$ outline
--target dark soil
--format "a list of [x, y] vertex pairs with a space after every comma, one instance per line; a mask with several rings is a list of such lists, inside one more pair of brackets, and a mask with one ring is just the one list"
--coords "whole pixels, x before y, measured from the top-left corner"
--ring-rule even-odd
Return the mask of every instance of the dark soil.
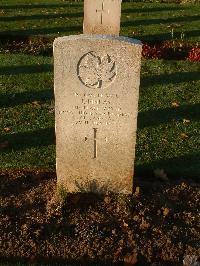
[[0, 178], [1, 183], [0, 232], [1, 243], [0, 252], [0, 262], [17, 265], [17, 262], [42, 263], [58, 263], [68, 265], [168, 265], [183, 265], [183, 259], [197, 258], [200, 253], [199, 218], [199, 185], [196, 181], [179, 179], [169, 181], [136, 179], [135, 184], [134, 194], [130, 196], [116, 195], [108, 195], [102, 196], [91, 194], [66, 195], [66, 199], [59, 202], [55, 194], [56, 178], [54, 172], [38, 172], [18, 171], [1, 173]]

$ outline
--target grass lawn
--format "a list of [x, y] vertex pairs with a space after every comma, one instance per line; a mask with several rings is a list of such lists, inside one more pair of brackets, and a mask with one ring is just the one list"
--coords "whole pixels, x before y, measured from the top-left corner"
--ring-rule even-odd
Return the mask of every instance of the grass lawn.
[[[36, 36], [40, 35], [49, 37], [56, 36], [68, 35], [82, 32], [83, 10], [83, 2], [71, 2], [59, 0], [54, 0], [38, 1], [34, 0], [30, 1], [24, 0], [19, 1], [13, 0], [1, 0], [0, 13], [0, 37], [8, 38], [11, 36]], [[145, 3], [141, 2], [135, 3], [126, 3], [128, 2], [122, 4], [122, 12], [121, 35], [139, 38], [142, 40], [161, 40], [172, 39], [171, 29], [174, 28], [174, 38], [180, 39], [182, 33], [184, 34], [183, 38], [195, 42], [200, 40], [199, 24], [200, 24], [200, 4], [181, 4]]]
[[[200, 155], [199, 151], [200, 143], [200, 112], [200, 96], [199, 63], [194, 63], [182, 61], [144, 60], [142, 64], [142, 71], [139, 110], [137, 143], [136, 164], [136, 174], [139, 175], [147, 172], [149, 175], [155, 168], [163, 168], [171, 175], [180, 175], [184, 177], [197, 177], [200, 173]], [[48, 57], [26, 55], [22, 54], [14, 54], [12, 55], [0, 54], [0, 72], [1, 76], [0, 91], [1, 95], [0, 100], [0, 126], [1, 130], [0, 145], [0, 169], [32, 168], [55, 169], [54, 117], [53, 84], [52, 58]]]
[[[200, 155], [198, 150], [200, 129], [200, 97], [199, 64], [182, 61], [144, 60], [142, 66], [142, 76], [140, 94], [136, 162], [136, 175], [151, 174], [155, 168], [164, 168], [170, 175], [199, 176]], [[0, 128], [1, 132], [0, 141], [0, 169], [32, 168], [55, 169], [54, 103], [53, 96], [53, 61], [51, 57], [28, 55], [22, 53], [14, 54], [7, 54], [4, 48], [0, 44], [0, 95]], [[51, 45], [53, 37], [72, 34], [82, 33], [83, 7], [83, 2], [72, 2], [57, 0], [40, 1], [14, 0], [2, 0], [0, 8], [0, 37], [9, 40], [14, 37], [15, 39], [27, 36], [39, 40], [39, 36], [47, 36]], [[174, 38], [180, 38], [182, 32], [185, 39], [194, 42], [199, 41], [200, 5], [196, 4], [175, 4], [147, 3], [140, 2], [136, 3], [122, 3], [122, 22], [121, 35], [136, 37], [143, 40], [155, 40], [171, 39], [171, 29], [174, 28]]]

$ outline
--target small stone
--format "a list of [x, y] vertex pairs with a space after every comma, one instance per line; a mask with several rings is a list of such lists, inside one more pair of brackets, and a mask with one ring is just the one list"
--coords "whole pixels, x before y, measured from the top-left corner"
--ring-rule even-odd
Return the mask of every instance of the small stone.
[[129, 225], [125, 222], [123, 222], [123, 226], [127, 228], [128, 226]]
[[176, 108], [180, 106], [180, 104], [176, 102], [172, 102], [172, 107]]
[[124, 266], [128, 266], [135, 265], [136, 264], [138, 260], [137, 259], [137, 253], [133, 253], [131, 254], [127, 254], [124, 258]]
[[137, 222], [140, 221], [140, 217], [138, 215], [134, 215], [133, 220]]
[[107, 195], [104, 199], [104, 201], [106, 204], [110, 204], [111, 202], [111, 198], [108, 196]]
[[142, 218], [142, 223], [140, 225], [140, 229], [145, 230], [147, 230], [150, 226], [150, 224], [143, 219], [145, 218]]
[[190, 120], [188, 119], [183, 119], [183, 123], [186, 124], [190, 123]]
[[188, 138], [189, 136], [187, 134], [183, 133], [181, 133], [180, 136], [182, 140], [184, 140]]
[[11, 132], [11, 128], [9, 127], [5, 127], [4, 130], [4, 132], [9, 133], [7, 132]]
[[162, 208], [163, 214], [164, 217], [168, 215], [170, 211], [168, 208]]
[[112, 232], [113, 235], [117, 234], [116, 233], [116, 229], [113, 229]]

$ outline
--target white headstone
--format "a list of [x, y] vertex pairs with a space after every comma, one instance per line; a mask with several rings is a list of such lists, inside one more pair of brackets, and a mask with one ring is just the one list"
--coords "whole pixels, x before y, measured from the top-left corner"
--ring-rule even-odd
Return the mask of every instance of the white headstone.
[[123, 37], [78, 35], [79, 36], [73, 36], [57, 38], [54, 43], [55, 93], [56, 123], [56, 144], [57, 178], [59, 188], [64, 189], [68, 192], [93, 192], [104, 193], [108, 191], [120, 193], [131, 193], [133, 179], [137, 121], [140, 75], [141, 53], [142, 46], [139, 41]]
[[120, 27], [121, 7], [121, 0], [85, 0], [84, 3], [84, 21], [83, 32], [86, 34], [99, 34], [114, 35], [118, 36], [120, 31]]

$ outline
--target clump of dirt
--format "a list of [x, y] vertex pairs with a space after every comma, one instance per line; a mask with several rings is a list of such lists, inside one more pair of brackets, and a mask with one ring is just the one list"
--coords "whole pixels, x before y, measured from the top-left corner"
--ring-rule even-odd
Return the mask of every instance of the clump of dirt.
[[1, 188], [1, 220], [0, 228], [1, 232], [0, 261], [12, 263], [22, 262], [41, 263], [56, 262], [83, 265], [183, 265], [183, 261], [197, 260], [200, 253], [199, 238], [199, 221], [198, 217], [199, 209], [199, 184], [194, 181], [181, 179], [167, 181], [136, 179], [134, 193], [130, 196], [106, 194], [108, 195], [81, 194], [67, 195], [61, 202], [56, 195], [56, 182], [55, 173], [20, 171], [16, 172], [5, 172], [0, 174]]

